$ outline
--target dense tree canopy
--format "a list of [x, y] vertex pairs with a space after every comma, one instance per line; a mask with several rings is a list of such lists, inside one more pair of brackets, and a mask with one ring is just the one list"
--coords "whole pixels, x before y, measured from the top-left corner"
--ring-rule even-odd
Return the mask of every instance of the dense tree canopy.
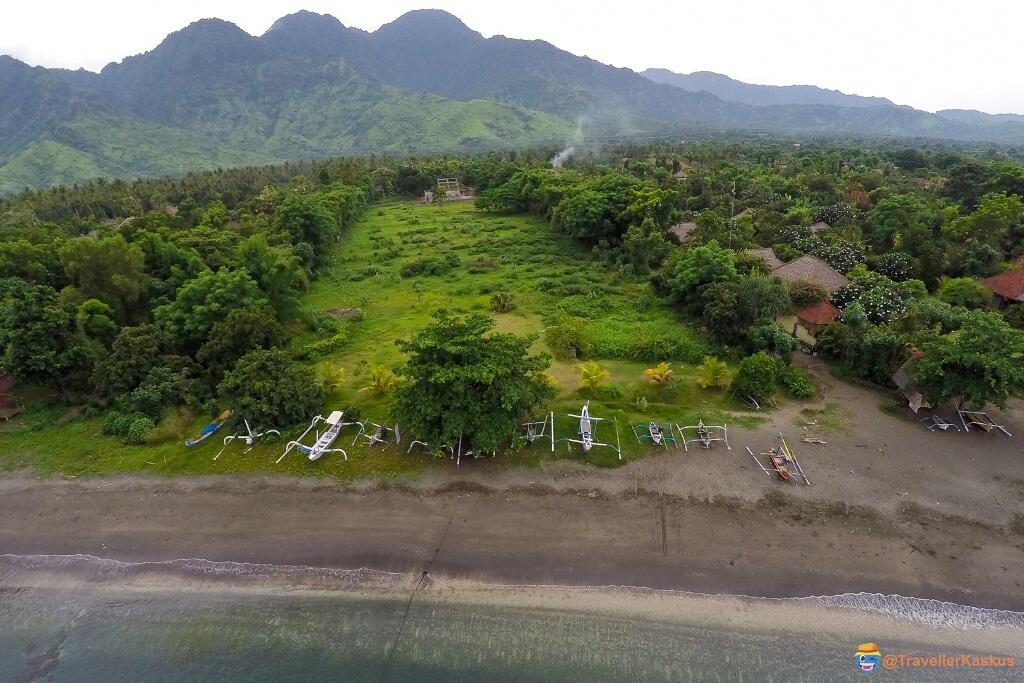
[[551, 386], [542, 375], [549, 362], [547, 357], [530, 355], [529, 348], [535, 338], [492, 332], [494, 321], [485, 315], [475, 314], [460, 317], [439, 311], [430, 325], [400, 346], [408, 355], [408, 361], [400, 372], [405, 381], [396, 390], [396, 409], [399, 419], [436, 451], [445, 446], [454, 447], [461, 437], [466, 450], [471, 446], [478, 451], [492, 451], [516, 434], [523, 419], [553, 396]]

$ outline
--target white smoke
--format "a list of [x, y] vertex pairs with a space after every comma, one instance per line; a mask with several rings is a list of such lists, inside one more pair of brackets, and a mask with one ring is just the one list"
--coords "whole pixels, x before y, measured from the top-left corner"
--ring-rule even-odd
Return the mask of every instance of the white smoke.
[[551, 164], [553, 168], [559, 168], [575, 153], [576, 149], [575, 145], [570, 145], [561, 151], [551, 159]]
[[584, 126], [586, 122], [586, 117], [581, 117], [577, 119], [577, 124], [575, 132], [571, 140], [567, 141], [566, 147], [553, 157], [550, 163], [553, 168], [559, 168], [574, 155], [579, 145], [581, 145], [584, 139]]

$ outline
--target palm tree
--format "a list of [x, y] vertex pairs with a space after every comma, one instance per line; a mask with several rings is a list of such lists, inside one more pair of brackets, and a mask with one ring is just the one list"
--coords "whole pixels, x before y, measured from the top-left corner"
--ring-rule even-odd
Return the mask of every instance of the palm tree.
[[589, 361], [579, 365], [578, 368], [580, 375], [580, 385], [592, 392], [596, 390], [605, 383], [610, 376], [609, 372], [594, 361]]
[[712, 356], [705, 356], [699, 368], [700, 373], [696, 379], [696, 384], [700, 387], [705, 389], [713, 387], [720, 388], [724, 388], [728, 386], [730, 382], [730, 373], [726, 363]]
[[644, 370], [643, 375], [649, 379], [653, 384], [660, 385], [666, 384], [671, 380], [674, 373], [670, 368], [668, 362], [662, 362], [653, 368], [648, 368]]
[[360, 389], [360, 393], [369, 393], [375, 395], [384, 395], [391, 391], [395, 386], [397, 379], [395, 375], [390, 369], [385, 366], [377, 364], [371, 364], [369, 370], [370, 384]]

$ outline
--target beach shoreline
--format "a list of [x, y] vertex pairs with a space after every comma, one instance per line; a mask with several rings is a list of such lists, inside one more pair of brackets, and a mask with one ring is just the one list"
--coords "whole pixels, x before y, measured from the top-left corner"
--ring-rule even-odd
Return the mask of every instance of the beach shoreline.
[[599, 489], [558, 490], [542, 486], [495, 489], [463, 482], [432, 490], [391, 486], [352, 487], [316, 480], [268, 478], [124, 478], [43, 481], [22, 475], [0, 479], [0, 553], [12, 555], [88, 555], [128, 562], [159, 562], [195, 557], [211, 561], [342, 569], [366, 568], [419, 576], [422, 572], [452, 580], [518, 585], [619, 586], [776, 598], [871, 593], [933, 599], [969, 606], [1024, 611], [1024, 537], [1014, 528], [941, 515], [910, 506], [897, 514], [861, 506], [842, 506], [775, 493], [753, 502], [724, 497], [702, 499], [640, 489], [613, 494]]
[[798, 598], [768, 598], [739, 595], [707, 594], [626, 586], [514, 585], [445, 577], [358, 570], [318, 571], [314, 568], [220, 563], [193, 560], [151, 563], [128, 563], [83, 556], [0, 556], [0, 589], [30, 590], [39, 595], [89, 596], [89, 600], [161, 599], [170, 602], [183, 600], [209, 604], [213, 601], [285, 598], [289, 600], [378, 601], [401, 604], [415, 600], [420, 608], [441, 609], [448, 607], [541, 611], [604, 618], [635, 619], [675, 626], [799, 637], [813, 633], [815, 638], [857, 642], [868, 632], [877, 640], [906, 643], [925, 648], [950, 648], [960, 651], [995, 652], [1016, 657], [1024, 657], [1024, 613], [972, 608], [947, 603], [868, 594]]

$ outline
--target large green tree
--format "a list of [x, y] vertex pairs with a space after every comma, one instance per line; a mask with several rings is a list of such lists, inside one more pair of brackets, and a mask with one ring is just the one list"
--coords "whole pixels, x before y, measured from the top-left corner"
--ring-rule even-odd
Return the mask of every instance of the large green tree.
[[84, 340], [78, 332], [73, 318], [66, 309], [59, 304], [57, 294], [52, 288], [41, 285], [32, 285], [13, 279], [0, 280], [0, 346], [5, 352], [4, 366], [23, 380], [34, 381], [62, 389], [77, 387], [87, 377], [89, 358]]
[[409, 357], [400, 374], [405, 380], [395, 391], [395, 410], [401, 423], [436, 450], [445, 445], [454, 446], [462, 437], [464, 449], [471, 447], [479, 451], [491, 451], [515, 435], [523, 419], [553, 396], [553, 390], [542, 374], [549, 363], [548, 356], [528, 353], [535, 337], [493, 332], [494, 320], [480, 313], [460, 317], [443, 311], [435, 314], [433, 322], [407, 342], [400, 342], [399, 346]]
[[971, 311], [960, 328], [946, 334], [930, 334], [919, 344], [922, 355], [910, 370], [926, 399], [934, 405], [940, 405], [956, 397], [979, 407], [990, 402], [1004, 408], [1007, 398], [1024, 390], [1024, 332], [1014, 329], [997, 313], [986, 311]]
[[283, 428], [308, 420], [320, 410], [323, 399], [322, 391], [312, 368], [294, 362], [288, 353], [281, 349], [258, 349], [242, 357], [218, 386], [218, 397], [222, 404], [235, 410], [237, 416], [247, 419], [254, 429]]
[[60, 251], [60, 260], [68, 276], [73, 283], [82, 299], [97, 299], [105, 303], [113, 309], [118, 320], [124, 323], [143, 306], [149, 282], [144, 266], [145, 258], [141, 248], [127, 243], [123, 236], [117, 234], [98, 239], [83, 237], [68, 241]]
[[717, 242], [712, 240], [706, 244], [681, 252], [677, 258], [667, 261], [665, 277], [668, 288], [674, 300], [682, 305], [686, 310], [695, 315], [700, 313], [703, 306], [702, 297], [704, 290], [715, 283], [740, 281], [740, 275], [736, 267], [736, 253], [720, 246]]
[[249, 273], [279, 316], [284, 320], [295, 316], [298, 306], [298, 298], [308, 285], [308, 280], [300, 259], [292, 250], [285, 247], [271, 247], [263, 235], [255, 235], [238, 246], [238, 261]]
[[196, 352], [208, 339], [213, 327], [233, 310], [253, 307], [267, 303], [257, 284], [244, 269], [233, 271], [222, 269], [216, 272], [205, 271], [179, 288], [173, 302], [157, 308], [153, 311], [154, 319], [168, 334], [178, 348], [190, 355]]

